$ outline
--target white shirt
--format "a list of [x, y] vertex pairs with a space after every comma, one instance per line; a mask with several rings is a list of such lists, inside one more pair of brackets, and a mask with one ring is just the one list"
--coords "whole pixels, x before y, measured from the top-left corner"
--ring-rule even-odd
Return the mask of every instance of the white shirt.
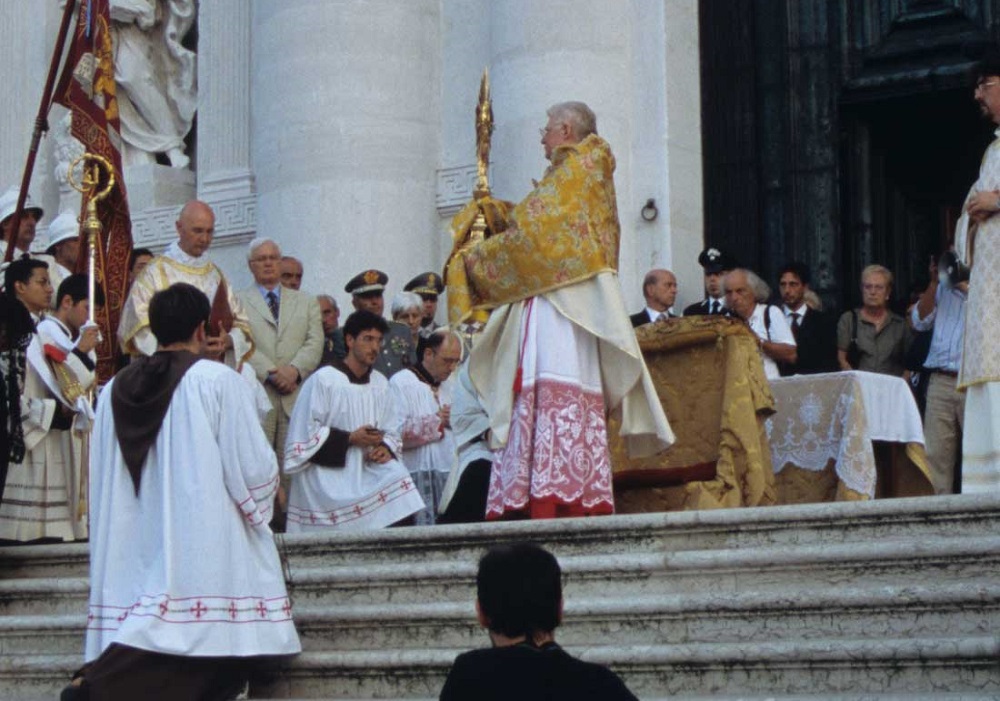
[[[790, 309], [787, 305], [783, 305], [782, 308], [785, 318], [790, 328], [794, 324], [801, 326], [809, 309], [808, 305], [803, 302], [797, 309]], [[793, 314], [798, 314], [798, 319], [794, 318]]]
[[927, 368], [958, 372], [963, 349], [966, 294], [949, 286], [939, 285], [935, 297], [935, 306], [925, 318], [920, 319], [916, 304], [912, 308], [911, 319], [914, 330], [921, 332], [933, 329], [932, 340], [924, 366]]
[[[782, 312], [773, 305], [757, 304], [747, 323], [759, 338], [775, 343], [781, 343], [795, 346], [797, 345], [788, 322]], [[770, 379], [779, 377], [780, 373], [776, 362], [766, 354], [761, 353], [766, 377]], [[764, 316], [765, 310], [769, 310], [770, 330], [765, 325]]]
[[708, 297], [705, 300], [705, 304], [710, 312], [714, 311], [713, 308], [713, 303], [716, 303], [719, 311], [726, 309], [725, 297], [716, 298]]
[[653, 309], [651, 307], [647, 306], [645, 310], [651, 322], [659, 321], [661, 314], [663, 318], [668, 318], [670, 315], [670, 309], [665, 310], [661, 312]]

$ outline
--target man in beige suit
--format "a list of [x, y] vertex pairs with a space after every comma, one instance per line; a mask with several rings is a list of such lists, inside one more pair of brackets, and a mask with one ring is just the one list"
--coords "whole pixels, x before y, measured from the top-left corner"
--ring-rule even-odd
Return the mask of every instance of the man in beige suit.
[[322, 356], [324, 339], [319, 306], [314, 296], [280, 286], [280, 249], [273, 240], [258, 237], [249, 244], [248, 263], [256, 284], [241, 291], [238, 296], [248, 316], [256, 348], [254, 353], [248, 360], [266, 391], [273, 408], [264, 425], [265, 432], [276, 452], [281, 466], [288, 421], [301, 384], [316, 368]]

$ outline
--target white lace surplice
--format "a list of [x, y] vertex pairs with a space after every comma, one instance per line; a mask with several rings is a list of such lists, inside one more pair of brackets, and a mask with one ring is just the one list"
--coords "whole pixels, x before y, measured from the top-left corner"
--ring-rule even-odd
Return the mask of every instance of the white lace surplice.
[[417, 514], [416, 525], [429, 525], [435, 523], [435, 515], [443, 494], [448, 475], [456, 460], [456, 449], [452, 430], [442, 428], [438, 410], [452, 404], [450, 386], [447, 382], [435, 389], [423, 381], [411, 370], [405, 369], [393, 375], [389, 382], [388, 418], [385, 427], [402, 440], [402, 460], [417, 486], [426, 505], [425, 509]]
[[498, 518], [508, 511], [528, 510], [532, 516], [549, 515], [538, 509], [543, 504], [572, 507], [568, 514], [613, 513], [610, 462], [597, 340], [564, 317], [543, 297], [537, 297], [524, 305], [521, 321], [523, 344], [521, 393], [515, 398], [507, 444], [494, 459], [487, 506], [487, 518]]

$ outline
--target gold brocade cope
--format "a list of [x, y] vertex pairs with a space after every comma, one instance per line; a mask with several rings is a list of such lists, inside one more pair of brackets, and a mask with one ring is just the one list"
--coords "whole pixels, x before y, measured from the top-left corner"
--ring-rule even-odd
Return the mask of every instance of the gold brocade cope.
[[[620, 232], [613, 179], [615, 160], [607, 143], [595, 133], [576, 144], [557, 147], [553, 153], [552, 164], [539, 184], [513, 209], [506, 231], [456, 250], [449, 264], [449, 317], [452, 324], [467, 317], [475, 309], [489, 310], [589, 279], [604, 271], [617, 271]], [[464, 265], [464, 275], [453, 270]]]
[[648, 324], [636, 329], [637, 337], [665, 413], [678, 440], [670, 448], [644, 460], [627, 458], [614, 421], [609, 421], [609, 445], [612, 457], [616, 512], [631, 513], [770, 505], [777, 501], [764, 421], [774, 410], [774, 401], [760, 359], [756, 338], [743, 322], [726, 318], [698, 316]]
[[481, 240], [473, 230], [478, 216], [482, 215], [487, 230], [480, 235], [485, 239], [506, 231], [513, 203], [496, 199], [488, 194], [480, 198], [472, 200], [452, 218], [451, 231], [453, 242], [453, 251], [445, 264], [444, 281], [447, 288], [448, 310], [449, 324], [455, 327], [473, 317], [475, 321], [485, 322], [488, 313], [483, 313], [481, 318], [474, 318], [478, 314], [474, 310], [477, 303], [467, 275], [463, 253]]

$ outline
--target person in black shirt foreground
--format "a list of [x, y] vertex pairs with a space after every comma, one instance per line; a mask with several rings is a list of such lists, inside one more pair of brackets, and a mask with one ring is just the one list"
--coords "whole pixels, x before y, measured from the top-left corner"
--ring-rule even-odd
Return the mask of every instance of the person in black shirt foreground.
[[463, 653], [457, 657], [439, 697], [441, 701], [483, 701], [517, 699], [521, 701], [548, 701], [575, 700], [628, 701], [637, 699], [614, 673], [600, 665], [584, 662], [569, 655], [554, 640], [554, 630], [561, 622], [563, 607], [560, 566], [554, 556], [537, 545], [523, 543], [493, 547], [478, 563], [476, 608], [478, 620], [488, 631], [493, 647]]

